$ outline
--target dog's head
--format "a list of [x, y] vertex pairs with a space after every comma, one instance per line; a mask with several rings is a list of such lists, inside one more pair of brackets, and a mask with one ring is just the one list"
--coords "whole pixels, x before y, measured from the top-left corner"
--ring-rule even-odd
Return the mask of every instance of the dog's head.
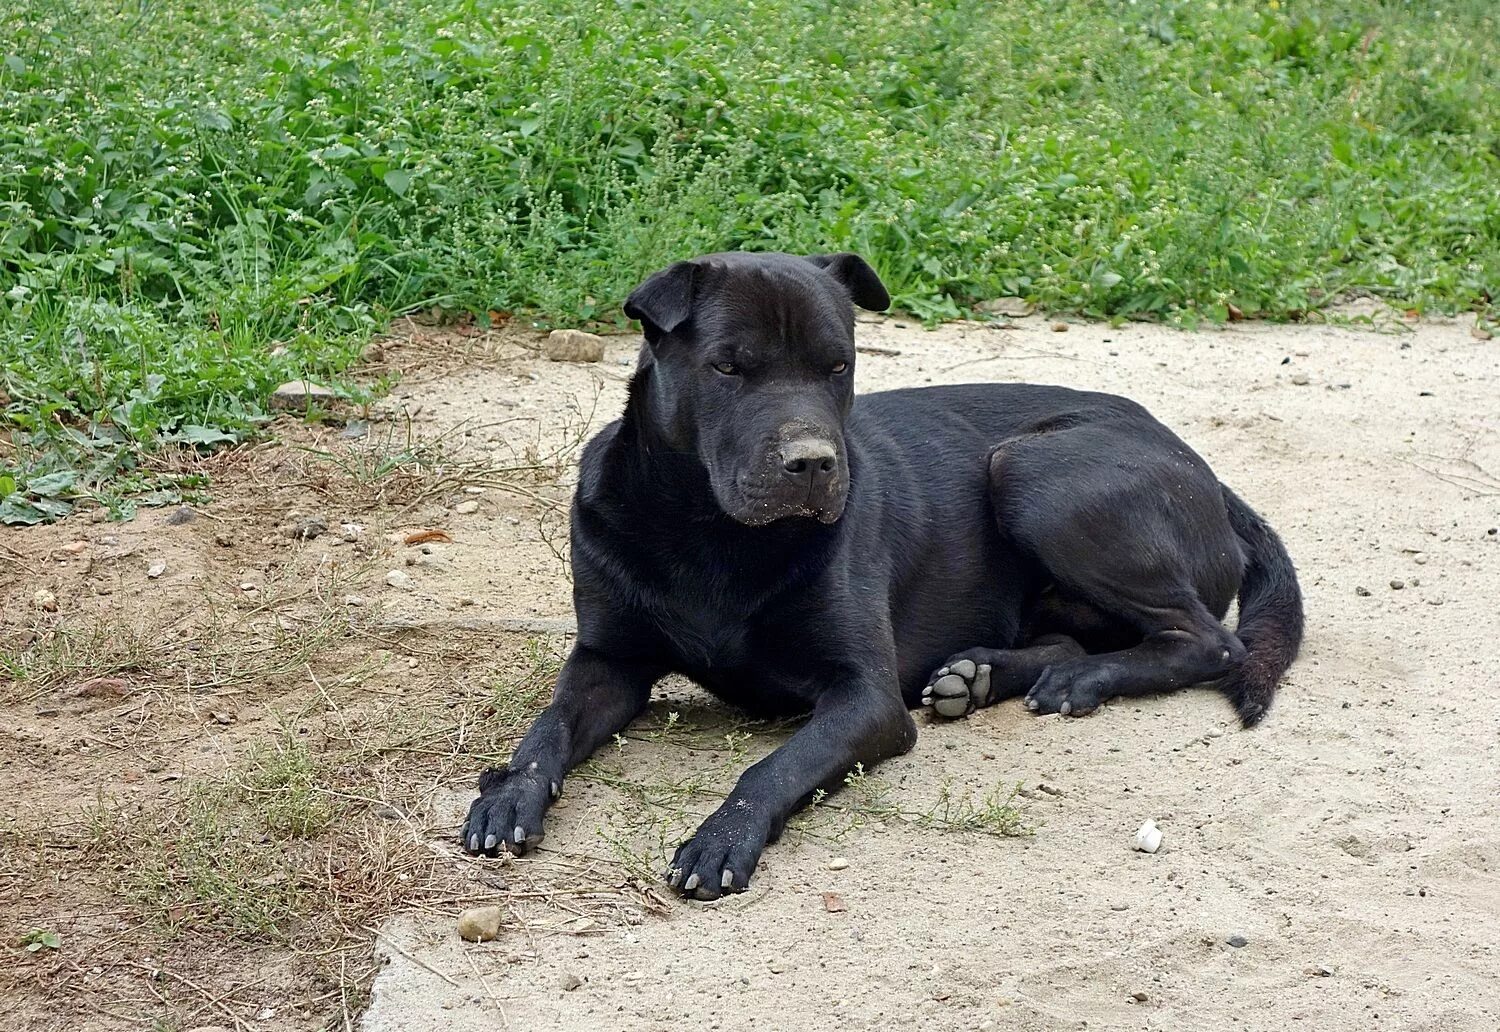
[[694, 451], [706, 469], [718, 507], [737, 521], [754, 526], [801, 516], [833, 524], [842, 514], [849, 487], [843, 428], [852, 405], [855, 358], [852, 303], [876, 312], [889, 306], [889, 295], [877, 275], [863, 259], [851, 253], [805, 257], [771, 253], [726, 253], [680, 262], [649, 277], [626, 301], [624, 313], [642, 322], [647, 344], [641, 365], [650, 367], [648, 406], [653, 427], [675, 450]]

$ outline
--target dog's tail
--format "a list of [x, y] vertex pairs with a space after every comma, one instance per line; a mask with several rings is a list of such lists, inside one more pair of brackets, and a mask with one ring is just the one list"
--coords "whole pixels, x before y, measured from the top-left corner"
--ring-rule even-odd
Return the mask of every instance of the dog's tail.
[[1258, 723], [1270, 707], [1279, 679], [1298, 654], [1305, 627], [1302, 597], [1292, 561], [1279, 537], [1268, 524], [1229, 488], [1221, 484], [1231, 526], [1243, 545], [1247, 561], [1240, 589], [1237, 634], [1247, 651], [1242, 664], [1219, 683], [1220, 689], [1228, 695], [1246, 729]]

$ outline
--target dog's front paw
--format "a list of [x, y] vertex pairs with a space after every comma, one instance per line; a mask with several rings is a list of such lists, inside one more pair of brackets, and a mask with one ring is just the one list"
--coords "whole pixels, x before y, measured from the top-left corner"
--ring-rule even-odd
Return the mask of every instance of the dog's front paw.
[[924, 706], [930, 706], [937, 715], [951, 719], [959, 718], [991, 702], [991, 664], [960, 653], [934, 673], [930, 683], [923, 689], [922, 702]]
[[1050, 665], [1045, 669], [1024, 698], [1026, 709], [1039, 714], [1058, 713], [1067, 716], [1084, 716], [1096, 710], [1110, 694], [1111, 673], [1093, 658]]
[[469, 853], [496, 856], [502, 848], [515, 855], [522, 855], [543, 839], [543, 815], [559, 791], [559, 784], [532, 770], [491, 769], [480, 777], [480, 796], [471, 805], [461, 836], [462, 847]]
[[746, 889], [768, 837], [759, 820], [746, 811], [750, 804], [741, 800], [730, 802], [706, 819], [691, 839], [678, 848], [667, 873], [667, 882], [686, 896], [702, 900], [713, 900], [726, 893], [741, 892]]

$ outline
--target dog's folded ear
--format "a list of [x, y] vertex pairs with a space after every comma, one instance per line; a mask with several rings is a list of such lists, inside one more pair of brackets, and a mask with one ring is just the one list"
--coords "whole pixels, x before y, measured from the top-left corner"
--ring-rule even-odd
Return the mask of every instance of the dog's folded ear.
[[853, 253], [844, 252], [832, 254], [808, 256], [806, 260], [823, 269], [845, 286], [855, 304], [869, 311], [884, 311], [890, 304], [889, 294], [877, 274], [865, 260]]
[[648, 340], [660, 333], [670, 333], [687, 320], [691, 314], [699, 266], [693, 262], [682, 260], [652, 275], [631, 293], [622, 308], [627, 317], [639, 320], [647, 330]]

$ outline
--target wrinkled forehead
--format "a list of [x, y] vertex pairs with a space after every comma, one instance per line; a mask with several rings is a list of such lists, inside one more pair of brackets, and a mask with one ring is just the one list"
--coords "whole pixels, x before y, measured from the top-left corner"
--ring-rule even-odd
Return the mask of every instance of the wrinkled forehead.
[[844, 289], [813, 265], [794, 260], [783, 263], [716, 268], [697, 312], [700, 344], [790, 353], [811, 350], [821, 357], [841, 353], [852, 345], [854, 320], [850, 299]]

